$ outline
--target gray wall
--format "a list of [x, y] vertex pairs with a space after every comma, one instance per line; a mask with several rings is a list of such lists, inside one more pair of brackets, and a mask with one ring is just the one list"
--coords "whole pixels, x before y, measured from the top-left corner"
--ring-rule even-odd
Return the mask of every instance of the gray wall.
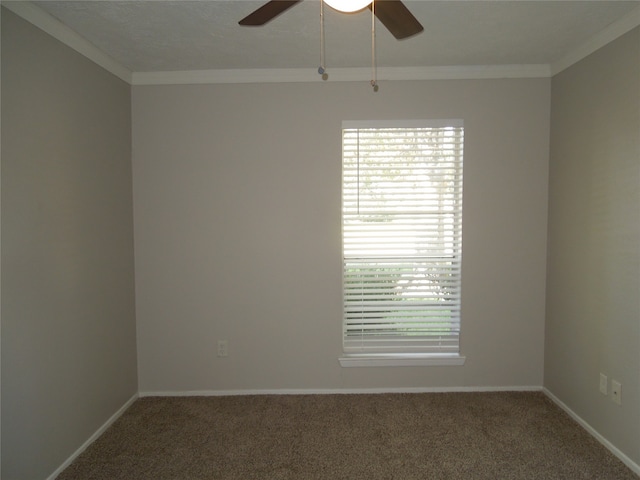
[[2, 13], [2, 156], [1, 174], [2, 236], [2, 348], [2, 479], [45, 479], [137, 392], [133, 252], [131, 160], [130, 86], [4, 9]]
[[[638, 258], [639, 56], [637, 29], [550, 80], [382, 82], [376, 95], [366, 83], [344, 83], [135, 87], [131, 98], [129, 86], [9, 13], [2, 14], [2, 478], [45, 478], [137, 391], [134, 305], [131, 143], [133, 130], [133, 162], [139, 391], [143, 392], [205, 390], [509, 387], [541, 386], [546, 387], [638, 464], [640, 439]], [[466, 126], [462, 352], [468, 359], [463, 367], [340, 368], [340, 127], [342, 119], [408, 119], [412, 118], [463, 118]], [[624, 383], [622, 407], [597, 392], [599, 371]], [[229, 358], [216, 358], [216, 341], [229, 339]], [[552, 158], [548, 184], [549, 130]], [[545, 326], [545, 280], [547, 284], [547, 321]], [[550, 228], [547, 253], [547, 198]]]
[[[545, 356], [545, 387], [636, 463], [640, 463], [640, 179], [640, 28], [636, 28], [553, 78], [549, 207], [549, 243]], [[622, 406], [615, 405], [610, 398], [599, 393], [599, 372], [622, 383]]]
[[[357, 83], [167, 86], [138, 86], [133, 88], [134, 190], [135, 246], [140, 392], [210, 390], [474, 387], [540, 387], [543, 379], [544, 316], [550, 79], [453, 81], [381, 82], [380, 92], [373, 94], [366, 78]], [[462, 332], [461, 346], [467, 361], [463, 367], [340, 368], [341, 347], [341, 120], [463, 118], [465, 123], [465, 167]], [[229, 339], [229, 357], [216, 358], [216, 341]]]

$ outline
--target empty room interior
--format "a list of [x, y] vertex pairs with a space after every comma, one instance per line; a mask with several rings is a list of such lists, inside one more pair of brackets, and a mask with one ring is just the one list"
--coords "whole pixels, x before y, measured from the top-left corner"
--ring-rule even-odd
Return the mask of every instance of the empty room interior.
[[[629, 469], [640, 476], [640, 1], [377, 1], [348, 15], [318, 1], [1, 2], [1, 477], [7, 480], [52, 480], [140, 399], [161, 397], [538, 392], [569, 416]], [[440, 253], [428, 289], [437, 284], [438, 323], [354, 325], [348, 279], [357, 264], [404, 305], [418, 294], [407, 286], [407, 267], [390, 274], [389, 259], [404, 247], [390, 247], [364, 267], [366, 243], [347, 248], [355, 224], [347, 223], [349, 138], [356, 138], [358, 168], [366, 171], [365, 133], [405, 129], [439, 130], [455, 147], [427, 147], [433, 156], [454, 156], [459, 187], [436, 187], [441, 202], [450, 190], [458, 193], [445, 209], [447, 220], [431, 230], [446, 252]], [[377, 210], [357, 225], [394, 225], [399, 203]], [[358, 169], [358, 202], [386, 202]], [[258, 26], [237, 23], [267, 4], [281, 11]], [[408, 39], [388, 19], [414, 16]]]

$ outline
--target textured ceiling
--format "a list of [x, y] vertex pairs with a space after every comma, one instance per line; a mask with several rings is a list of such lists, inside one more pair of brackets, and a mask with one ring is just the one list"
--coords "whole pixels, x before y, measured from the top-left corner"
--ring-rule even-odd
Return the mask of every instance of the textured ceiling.
[[[236, 23], [265, 2], [257, 1], [156, 1], [43, 1], [34, 3], [88, 40], [132, 72], [144, 72], [223, 69], [292, 68], [315, 68], [320, 63], [320, 5], [318, 0], [305, 0], [263, 27], [242, 27]], [[552, 64], [583, 44], [611, 24], [639, 7], [640, 1], [528, 1], [522, 0], [506, 1], [408, 0], [404, 2], [426, 30], [415, 37], [399, 41], [393, 38], [380, 23], [376, 24], [377, 64], [382, 67]], [[367, 10], [350, 15], [340, 14], [325, 6], [326, 66], [331, 67], [365, 67], [371, 64], [371, 13]]]

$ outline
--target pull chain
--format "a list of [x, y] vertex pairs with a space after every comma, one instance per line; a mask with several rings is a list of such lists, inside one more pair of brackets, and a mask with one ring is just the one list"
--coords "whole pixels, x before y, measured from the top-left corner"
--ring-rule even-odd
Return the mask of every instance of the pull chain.
[[379, 88], [377, 81], [377, 75], [376, 54], [375, 21], [375, 0], [372, 0], [371, 4], [372, 20], [371, 32], [372, 38], [372, 78], [371, 82], [370, 82], [374, 92], [377, 92]]
[[320, 74], [322, 79], [326, 81], [329, 77], [325, 70], [325, 50], [324, 27], [324, 0], [320, 0], [320, 65], [318, 69], [318, 74]]

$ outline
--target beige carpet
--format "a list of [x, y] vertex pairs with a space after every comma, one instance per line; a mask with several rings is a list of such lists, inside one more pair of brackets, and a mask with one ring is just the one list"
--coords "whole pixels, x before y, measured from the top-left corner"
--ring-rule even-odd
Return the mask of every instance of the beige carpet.
[[462, 393], [343, 395], [321, 395], [143, 398], [136, 401], [124, 415], [59, 476], [57, 480], [124, 479], [184, 480], [215, 479], [324, 479], [364, 480], [461, 479], [591, 479], [614, 480], [639, 478], [541, 393]]

